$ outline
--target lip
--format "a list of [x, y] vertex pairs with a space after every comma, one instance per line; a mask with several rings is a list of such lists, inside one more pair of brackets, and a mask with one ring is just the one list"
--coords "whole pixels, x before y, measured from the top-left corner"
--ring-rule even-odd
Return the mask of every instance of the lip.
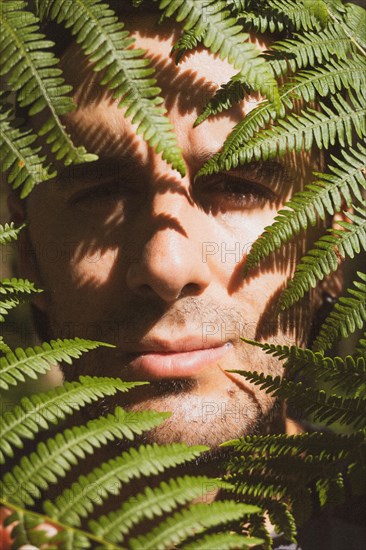
[[181, 344], [170, 344], [169, 347], [174, 347], [174, 349], [158, 349], [140, 350], [136, 353], [129, 353], [127, 357], [127, 367], [133, 371], [135, 379], [155, 380], [160, 379], [184, 378], [193, 377], [213, 363], [217, 362], [227, 354], [233, 346], [229, 343], [207, 346], [203, 347], [201, 342], [201, 348], [194, 347], [194, 342]]

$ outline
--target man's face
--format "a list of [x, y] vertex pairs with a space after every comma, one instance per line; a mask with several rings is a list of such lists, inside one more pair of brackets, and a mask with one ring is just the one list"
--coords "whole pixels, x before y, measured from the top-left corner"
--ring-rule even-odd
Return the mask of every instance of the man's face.
[[312, 309], [309, 302], [290, 316], [278, 317], [275, 311], [276, 300], [305, 245], [299, 239], [288, 253], [281, 252], [265, 262], [244, 281], [242, 273], [249, 247], [272, 221], [276, 212], [295, 190], [300, 190], [311, 177], [312, 166], [306, 156], [275, 161], [244, 167], [232, 172], [194, 181], [194, 177], [202, 163], [220, 148], [235, 124], [258, 103], [259, 99], [251, 99], [193, 128], [193, 122], [213, 92], [234, 74], [232, 66], [203, 49], [189, 53], [178, 67], [169, 56], [175, 35], [168, 26], [156, 32], [151, 20], [139, 18], [137, 31], [133, 19], [128, 22], [136, 37], [136, 46], [146, 49], [156, 68], [156, 75], [187, 166], [187, 175], [182, 177], [145, 143], [109, 93], [98, 86], [95, 76], [75, 46], [64, 55], [63, 65], [67, 78], [74, 86], [78, 110], [67, 117], [67, 125], [76, 142], [82, 142], [89, 151], [99, 154], [99, 161], [59, 172], [59, 180], [38, 186], [28, 200], [29, 235], [36, 254], [40, 282], [47, 290], [37, 303], [47, 313], [55, 336], [93, 338], [116, 344], [116, 348], [91, 353], [63, 371], [68, 380], [84, 373], [152, 381], [150, 385], [131, 391], [122, 401], [131, 410], [153, 409], [172, 412], [173, 416], [150, 436], [157, 442], [180, 441], [215, 445], [224, 440], [263, 429], [273, 407], [273, 399], [239, 375], [228, 373], [228, 369], [249, 369], [275, 375], [283, 373], [281, 363], [240, 340], [241, 336], [290, 344], [304, 342]]

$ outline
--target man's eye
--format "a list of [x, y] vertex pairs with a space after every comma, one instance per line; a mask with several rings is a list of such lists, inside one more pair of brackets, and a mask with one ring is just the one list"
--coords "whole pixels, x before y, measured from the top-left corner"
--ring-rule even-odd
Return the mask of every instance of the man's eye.
[[205, 199], [209, 200], [217, 206], [221, 206], [234, 209], [255, 208], [259, 208], [276, 201], [276, 195], [266, 187], [259, 183], [233, 176], [227, 175], [219, 175], [205, 183], [201, 190]]
[[102, 208], [110, 205], [117, 204], [120, 200], [124, 198], [128, 191], [125, 187], [118, 182], [111, 182], [113, 183], [103, 184], [93, 187], [87, 189], [75, 194], [71, 200], [72, 204], [87, 207], [95, 207]]

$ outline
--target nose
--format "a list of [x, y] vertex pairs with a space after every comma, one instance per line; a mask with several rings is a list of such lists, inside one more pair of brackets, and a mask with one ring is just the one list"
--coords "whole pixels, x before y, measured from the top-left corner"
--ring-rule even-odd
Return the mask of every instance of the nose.
[[142, 296], [157, 296], [166, 302], [172, 302], [183, 296], [194, 296], [202, 294], [210, 283], [210, 270], [208, 264], [203, 261], [201, 236], [202, 232], [202, 219], [203, 213], [194, 204], [190, 204], [186, 197], [169, 193], [157, 196], [154, 200], [151, 212], [146, 216], [139, 226], [138, 231], [142, 238], [141, 244], [137, 253], [137, 259], [130, 264], [127, 270], [126, 281], [128, 288], [133, 292]]

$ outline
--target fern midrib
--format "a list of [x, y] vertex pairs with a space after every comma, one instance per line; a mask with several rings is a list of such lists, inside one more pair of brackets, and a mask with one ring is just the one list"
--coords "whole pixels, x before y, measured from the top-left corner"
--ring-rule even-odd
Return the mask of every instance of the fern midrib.
[[26, 58], [28, 62], [28, 67], [30, 67], [32, 71], [33, 76], [36, 80], [40, 89], [41, 89], [44, 98], [46, 98], [46, 103], [47, 107], [51, 113], [53, 119], [60, 131], [64, 139], [68, 144], [70, 150], [73, 150], [77, 157], [80, 154], [70, 138], [61, 122], [57, 113], [54, 107], [51, 99], [47, 91], [47, 88], [43, 86], [43, 82], [38, 73], [38, 70], [33, 61], [31, 57], [23, 46], [23, 44], [18, 38], [17, 34], [10, 25], [5, 18], [5, 23], [12, 35], [18, 47], [21, 51], [23, 55], [23, 59]]
[[58, 521], [53, 518], [43, 514], [38, 513], [32, 510], [24, 509], [16, 504], [10, 503], [7, 500], [0, 497], [0, 503], [7, 509], [12, 509], [19, 513], [30, 515], [35, 517], [40, 520], [44, 524], [48, 524], [53, 525], [56, 523], [58, 528], [62, 530], [71, 531], [94, 541], [113, 550], [121, 550], [121, 546], [117, 546], [110, 542], [90, 532], [84, 531], [80, 529]]

